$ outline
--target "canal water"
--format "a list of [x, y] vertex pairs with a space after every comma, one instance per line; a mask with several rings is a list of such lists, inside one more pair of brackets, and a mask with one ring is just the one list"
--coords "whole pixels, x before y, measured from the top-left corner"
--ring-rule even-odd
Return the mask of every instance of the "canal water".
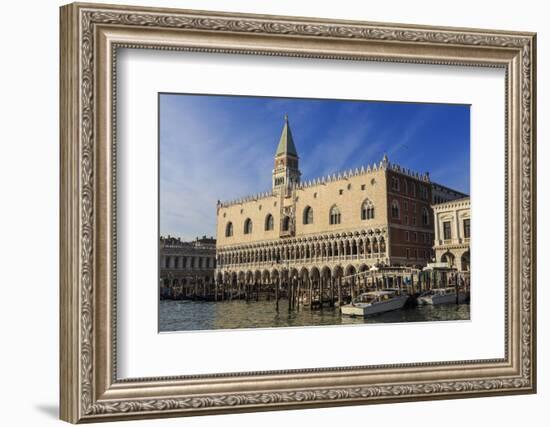
[[470, 320], [470, 304], [425, 305], [388, 312], [366, 318], [353, 318], [342, 316], [337, 308], [324, 308], [320, 310], [311, 310], [307, 308], [289, 312], [286, 299], [280, 301], [279, 313], [276, 311], [274, 301], [253, 301], [247, 302], [243, 300], [212, 302], [161, 300], [159, 307], [159, 332], [177, 331], [275, 327], [335, 325], [373, 323], [389, 323], [464, 320]]

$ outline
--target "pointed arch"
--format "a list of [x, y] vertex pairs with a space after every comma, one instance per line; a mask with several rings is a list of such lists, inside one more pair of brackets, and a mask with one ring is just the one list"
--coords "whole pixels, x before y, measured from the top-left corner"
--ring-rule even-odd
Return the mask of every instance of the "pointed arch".
[[341, 214], [339, 208], [335, 205], [334, 205], [330, 208], [329, 217], [329, 222], [331, 225], [340, 224], [341, 222]]
[[381, 253], [385, 253], [386, 251], [386, 246], [385, 241], [383, 236], [380, 236], [378, 240], [379, 240], [379, 252]]
[[425, 207], [423, 207], [422, 210], [422, 224], [424, 225], [428, 225], [430, 224], [429, 213], [427, 208]]
[[274, 220], [272, 214], [268, 213], [266, 216], [265, 221], [265, 230], [268, 231], [273, 230], [274, 226]]
[[350, 265], [347, 265], [344, 271], [344, 275], [347, 276], [356, 274], [356, 268], [352, 264], [348, 264]]
[[249, 218], [247, 218], [244, 223], [244, 234], [251, 234], [252, 232], [252, 220]]
[[391, 184], [393, 192], [394, 191], [400, 191], [399, 179], [397, 176], [393, 176], [391, 180]]
[[306, 206], [303, 211], [303, 224], [312, 224], [313, 222], [314, 217], [313, 216], [313, 208], [312, 210], [311, 206]]
[[320, 273], [320, 277], [326, 278], [330, 279], [332, 277], [332, 273], [330, 267], [328, 266], [323, 266]]
[[226, 225], [225, 235], [226, 237], [230, 237], [233, 236], [233, 226], [232, 222], [228, 222]]
[[397, 219], [401, 218], [400, 217], [400, 206], [398, 201], [394, 199], [392, 202], [391, 209], [391, 214], [392, 218]]
[[334, 267], [332, 271], [334, 277], [338, 278], [343, 276], [344, 274], [344, 273], [343, 269], [341, 265], [338, 265]]
[[285, 231], [289, 231], [290, 227], [290, 217], [288, 216], [284, 216], [282, 223], [282, 230]]
[[374, 219], [375, 215], [375, 210], [373, 202], [370, 199], [366, 198], [363, 202], [361, 206], [361, 220], [363, 220]]

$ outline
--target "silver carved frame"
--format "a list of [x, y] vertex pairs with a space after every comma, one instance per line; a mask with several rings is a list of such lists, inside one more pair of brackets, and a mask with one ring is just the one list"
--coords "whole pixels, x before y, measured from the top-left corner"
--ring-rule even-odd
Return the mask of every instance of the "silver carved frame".
[[[536, 392], [536, 287], [535, 84], [536, 36], [532, 33], [433, 27], [317, 19], [89, 4], [73, 4], [61, 7], [60, 134], [61, 139], [60, 270], [60, 418], [73, 423], [99, 421], [345, 405], [527, 393]], [[374, 366], [337, 367], [331, 368], [119, 380], [116, 373], [116, 72], [116, 52], [119, 47], [339, 59], [498, 67], [506, 69], [506, 142], [505, 184], [506, 188], [506, 259], [505, 355], [503, 359]]]

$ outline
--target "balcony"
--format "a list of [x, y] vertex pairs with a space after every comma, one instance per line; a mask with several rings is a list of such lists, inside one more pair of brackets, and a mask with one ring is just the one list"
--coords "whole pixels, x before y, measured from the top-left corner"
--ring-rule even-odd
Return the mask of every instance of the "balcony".
[[330, 257], [328, 256], [315, 256], [307, 258], [294, 258], [286, 260], [282, 259], [279, 263], [273, 260], [238, 262], [220, 263], [217, 268], [237, 268], [246, 266], [252, 268], [270, 268], [278, 265], [281, 266], [290, 266], [321, 263], [338, 263], [348, 261], [373, 260], [377, 260], [381, 258], [385, 258], [388, 255], [384, 252], [377, 253], [373, 252], [373, 253], [349, 255], [339, 255]]
[[434, 242], [435, 246], [445, 246], [458, 245], [469, 244], [470, 240], [470, 238], [453, 238], [449, 239], [437, 240]]

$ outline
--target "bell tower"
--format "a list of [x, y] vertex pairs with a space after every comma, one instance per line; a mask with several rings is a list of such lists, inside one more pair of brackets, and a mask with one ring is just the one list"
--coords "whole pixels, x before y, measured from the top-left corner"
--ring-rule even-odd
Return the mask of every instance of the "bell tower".
[[274, 160], [274, 164], [272, 184], [273, 191], [290, 188], [300, 183], [300, 179], [301, 173], [299, 169], [299, 158], [293, 139], [287, 115], [285, 115], [285, 122], [275, 156]]

